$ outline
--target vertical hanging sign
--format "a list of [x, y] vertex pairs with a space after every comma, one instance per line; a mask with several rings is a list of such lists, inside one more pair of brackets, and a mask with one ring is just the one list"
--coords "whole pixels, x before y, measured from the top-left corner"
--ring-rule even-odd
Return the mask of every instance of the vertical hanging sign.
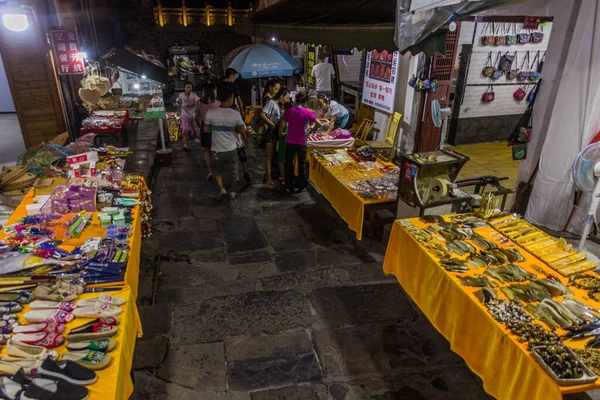
[[50, 37], [59, 75], [79, 74], [84, 74], [84, 63], [83, 58], [79, 55], [80, 51], [77, 34], [76, 30], [52, 30], [50, 33]]
[[314, 44], [310, 45], [307, 45], [307, 81], [308, 85], [313, 86], [313, 87], [316, 85], [314, 77], [312, 75], [312, 71], [315, 65], [316, 61], [316, 48]]
[[379, 53], [376, 49], [366, 54], [365, 73], [362, 100], [363, 103], [387, 113], [393, 113], [394, 109], [394, 105], [399, 56], [399, 52], [388, 53], [385, 49]]

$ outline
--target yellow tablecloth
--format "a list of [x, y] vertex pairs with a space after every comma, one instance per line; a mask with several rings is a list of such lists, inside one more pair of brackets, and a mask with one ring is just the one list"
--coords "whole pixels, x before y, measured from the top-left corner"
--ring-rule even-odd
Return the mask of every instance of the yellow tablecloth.
[[[133, 385], [131, 377], [131, 370], [136, 339], [143, 335], [142, 327], [136, 303], [138, 290], [141, 243], [141, 229], [140, 206], [135, 206], [132, 211], [133, 222], [131, 235], [129, 239], [130, 252], [125, 277], [125, 288], [118, 292], [107, 292], [113, 295], [126, 298], [127, 302], [123, 307], [123, 312], [118, 316], [121, 320], [118, 333], [115, 337], [118, 343], [117, 348], [110, 353], [114, 359], [106, 369], [97, 372], [98, 382], [88, 387], [90, 394], [89, 400], [128, 399], [133, 391]], [[69, 251], [83, 244], [88, 237], [105, 237], [105, 228], [101, 227], [97, 214], [95, 212], [90, 224], [83, 232], [81, 238], [65, 240], [61, 247]], [[33, 203], [34, 194], [32, 189], [24, 198], [7, 223], [8, 226], [26, 215], [26, 205]], [[67, 329], [79, 326], [90, 321], [90, 319], [77, 318], [68, 324]], [[94, 297], [101, 293], [89, 293], [81, 295], [79, 299]], [[20, 313], [21, 323], [25, 322], [22, 316], [28, 309], [27, 305]], [[96, 287], [105, 286], [118, 286], [118, 282], [105, 285], [95, 285]], [[56, 349], [60, 352], [68, 351], [64, 345]], [[4, 233], [0, 230], [0, 239], [4, 238]], [[0, 354], [6, 355], [6, 348]]]
[[[139, 271], [141, 244], [141, 229], [140, 206], [135, 206], [132, 210], [132, 216], [133, 220], [132, 227], [132, 233], [129, 239], [130, 252], [125, 277], [125, 281], [131, 288], [134, 298], [137, 299], [139, 276]], [[105, 236], [105, 228], [101, 227], [98, 217], [98, 213], [95, 212], [88, 226], [84, 230], [79, 238], [72, 238], [65, 240], [60, 247], [70, 251], [77, 247], [82, 245], [88, 238]], [[34, 194], [33, 190], [31, 190], [15, 210], [6, 225], [11, 225], [27, 215], [26, 209], [26, 205], [33, 204]], [[57, 228], [60, 238], [63, 234], [65, 229]], [[0, 239], [4, 238], [4, 232], [0, 230]]]
[[309, 159], [310, 165], [309, 178], [317, 188], [330, 203], [340, 216], [348, 225], [351, 230], [355, 232], [358, 240], [362, 240], [362, 235], [365, 207], [366, 205], [390, 202], [394, 200], [388, 199], [365, 200], [361, 198], [338, 179], [341, 167], [325, 166], [319, 158], [311, 157]]
[[[108, 367], [100, 371], [96, 371], [98, 378], [97, 382], [92, 385], [87, 386], [90, 392], [89, 400], [128, 399], [133, 391], [133, 385], [131, 377], [131, 370], [136, 338], [142, 336], [142, 328], [133, 292], [127, 286], [123, 290], [107, 293], [124, 298], [128, 301], [122, 306], [123, 312], [118, 315], [120, 321], [118, 333], [113, 337], [117, 342], [117, 346], [110, 354], [113, 359]], [[90, 318], [76, 318], [66, 325], [67, 330], [62, 334], [67, 335], [69, 330], [94, 320]], [[27, 323], [22, 316], [30, 310], [27, 304], [18, 314], [21, 323]], [[81, 299], [97, 297], [100, 293], [87, 293], [80, 296], [77, 301]], [[55, 349], [61, 354], [68, 351], [65, 344]], [[0, 354], [5, 357], [9, 354], [4, 346]]]
[[[482, 378], [485, 390], [497, 399], [524, 400], [560, 400], [563, 394], [581, 392], [599, 388], [600, 383], [578, 386], [560, 387], [552, 379], [528, 353], [526, 344], [517, 342], [515, 335], [510, 334], [502, 325], [495, 321], [473, 294], [478, 288], [462, 286], [456, 274], [445, 271], [428, 252], [424, 247], [420, 244], [396, 221], [393, 226], [386, 253], [383, 269], [386, 274], [394, 274], [400, 284], [423, 312], [436, 329], [450, 342], [452, 350], [461, 356], [475, 373]], [[529, 266], [533, 264], [546, 269], [548, 273], [554, 273], [545, 264], [523, 249], [519, 249], [527, 261], [518, 264], [525, 269], [538, 275], [540, 274]], [[491, 238], [492, 228], [478, 228], [477, 231], [486, 237]], [[585, 292], [571, 287], [577, 299], [583, 300]], [[583, 348], [585, 341], [569, 342], [569, 346]], [[469, 271], [463, 275], [472, 275], [484, 273], [482, 269]], [[411, 220], [415, 226], [424, 228], [424, 224], [416, 218]], [[499, 297], [504, 296], [498, 289]], [[564, 277], [561, 282], [566, 283]], [[600, 307], [599, 303], [593, 306]]]

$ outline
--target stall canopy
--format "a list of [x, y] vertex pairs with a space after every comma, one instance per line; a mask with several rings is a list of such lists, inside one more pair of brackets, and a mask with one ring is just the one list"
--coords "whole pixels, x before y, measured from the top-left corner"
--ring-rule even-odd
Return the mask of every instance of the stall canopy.
[[253, 14], [248, 20], [235, 22], [236, 33], [244, 35], [310, 44], [322, 44], [330, 45], [340, 48], [348, 48], [388, 50], [394, 50], [394, 28], [396, 5], [396, 0], [346, 0], [333, 5], [329, 2], [321, 0], [305, 0], [301, 1], [285, 0], [280, 1]]
[[140, 76], [144, 75], [149, 79], [165, 85], [168, 79], [167, 70], [156, 65], [128, 50], [117, 50], [103, 57], [102, 60], [106, 65], [117, 67], [127, 70]]
[[292, 74], [301, 72], [302, 67], [293, 57], [278, 47], [260, 44], [253, 44], [240, 47], [227, 55], [225, 59], [227, 67], [235, 69], [244, 79], [279, 76], [291, 76]]
[[423, 52], [430, 56], [437, 52], [445, 54], [445, 29], [441, 30], [445, 25], [454, 20], [495, 7], [503, 5], [518, 0], [397, 0], [396, 17], [395, 43], [402, 53], [409, 51], [413, 54]]

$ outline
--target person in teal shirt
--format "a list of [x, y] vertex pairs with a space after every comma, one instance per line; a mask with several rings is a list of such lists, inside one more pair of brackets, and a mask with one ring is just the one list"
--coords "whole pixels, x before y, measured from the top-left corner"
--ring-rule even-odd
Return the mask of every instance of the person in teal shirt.
[[340, 128], [349, 130], [352, 126], [353, 120], [353, 116], [345, 107], [334, 100], [330, 100], [324, 96], [320, 96], [318, 100], [319, 107], [321, 108], [330, 122], [326, 133], [328, 134], [335, 129]]

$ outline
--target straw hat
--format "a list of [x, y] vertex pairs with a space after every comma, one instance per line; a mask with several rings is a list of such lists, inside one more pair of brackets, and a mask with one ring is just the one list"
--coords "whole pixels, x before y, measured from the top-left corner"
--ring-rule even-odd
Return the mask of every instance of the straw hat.
[[0, 194], [7, 196], [18, 196], [27, 193], [34, 184], [38, 178], [35, 174], [29, 173], [27, 172], [28, 166], [11, 166], [9, 167], [4, 167], [0, 175]]

